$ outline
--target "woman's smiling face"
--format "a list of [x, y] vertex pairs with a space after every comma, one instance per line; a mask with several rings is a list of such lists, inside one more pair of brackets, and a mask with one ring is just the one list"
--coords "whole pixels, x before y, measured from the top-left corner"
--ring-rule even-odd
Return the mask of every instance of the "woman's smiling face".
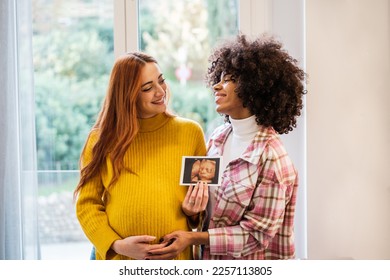
[[233, 75], [227, 74], [222, 74], [220, 82], [214, 85], [213, 88], [215, 98], [216, 110], [218, 113], [228, 115], [234, 119], [241, 119], [249, 117], [251, 115], [248, 109], [243, 107], [243, 103], [241, 99], [240, 99], [235, 91], [237, 84], [235, 79]]
[[164, 79], [159, 66], [155, 63], [148, 63], [142, 68], [140, 77], [141, 81], [141, 89], [137, 100], [138, 118], [149, 118], [153, 117], [158, 114], [166, 111], [166, 94], [167, 86]]

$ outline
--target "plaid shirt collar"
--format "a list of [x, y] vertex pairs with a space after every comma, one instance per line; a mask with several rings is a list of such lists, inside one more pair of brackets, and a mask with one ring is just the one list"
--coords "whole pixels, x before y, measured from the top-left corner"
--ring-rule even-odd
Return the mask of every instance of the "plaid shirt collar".
[[[259, 125], [259, 129], [251, 143], [243, 153], [240, 158], [252, 164], [258, 165], [260, 157], [263, 152], [266, 145], [269, 140], [277, 136], [276, 131], [271, 127], [260, 126]], [[230, 123], [226, 123], [220, 127], [210, 138], [208, 147], [212, 147], [212, 143], [218, 155], [222, 155], [225, 142], [232, 131], [232, 126]]]

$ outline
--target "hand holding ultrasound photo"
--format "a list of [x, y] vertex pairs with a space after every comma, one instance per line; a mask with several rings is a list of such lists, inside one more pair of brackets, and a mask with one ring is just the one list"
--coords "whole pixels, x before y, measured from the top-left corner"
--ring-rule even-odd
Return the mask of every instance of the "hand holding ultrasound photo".
[[195, 157], [191, 156], [189, 157], [183, 157], [182, 164], [180, 182], [181, 185], [189, 185], [194, 184], [199, 181], [207, 182], [210, 185], [219, 185], [220, 180], [221, 176], [221, 171], [220, 167], [221, 157]]

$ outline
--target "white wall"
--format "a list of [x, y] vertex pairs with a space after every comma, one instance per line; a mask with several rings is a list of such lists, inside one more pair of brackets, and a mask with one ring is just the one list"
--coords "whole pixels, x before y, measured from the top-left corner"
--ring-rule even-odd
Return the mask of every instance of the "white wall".
[[386, 0], [306, 0], [307, 58], [307, 71], [309, 75], [307, 102], [307, 155], [308, 255], [309, 259], [390, 259], [390, 88], [390, 1]]
[[307, 175], [306, 181], [301, 182], [296, 222], [297, 244], [297, 254], [299, 258], [320, 259], [390, 259], [390, 112], [390, 28], [390, 0], [245, 0], [245, 10], [241, 11], [242, 17], [248, 18], [242, 27], [244, 32], [253, 35], [266, 31], [274, 34], [282, 40], [291, 54], [298, 59], [309, 75], [305, 110], [296, 130], [291, 134], [283, 137], [288, 150], [297, 166], [301, 175]]

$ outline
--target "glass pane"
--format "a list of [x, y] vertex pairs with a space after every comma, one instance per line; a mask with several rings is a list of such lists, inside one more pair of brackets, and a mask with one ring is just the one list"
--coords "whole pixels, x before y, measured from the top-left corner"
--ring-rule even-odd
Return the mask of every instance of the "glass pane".
[[181, 116], [190, 118], [199, 122], [205, 130], [206, 136], [219, 124], [224, 120], [215, 112], [215, 108], [211, 93], [205, 86], [204, 77], [207, 70], [207, 60], [212, 48], [218, 40], [238, 33], [238, 0], [185, 0], [181, 1], [173, 0], [166, 0], [157, 2], [152, 0], [139, 0], [139, 19], [140, 49], [152, 55], [158, 60], [164, 74], [168, 81], [172, 94], [170, 106], [174, 112]]
[[42, 259], [89, 259], [91, 246], [80, 227], [75, 214], [72, 194], [78, 181], [78, 161], [84, 142], [100, 108], [101, 103], [106, 90], [109, 74], [114, 60], [113, 47], [113, 1], [107, 0], [33, 0], [33, 30], [34, 76], [36, 104], [36, 120], [39, 197], [38, 202], [40, 239]]

